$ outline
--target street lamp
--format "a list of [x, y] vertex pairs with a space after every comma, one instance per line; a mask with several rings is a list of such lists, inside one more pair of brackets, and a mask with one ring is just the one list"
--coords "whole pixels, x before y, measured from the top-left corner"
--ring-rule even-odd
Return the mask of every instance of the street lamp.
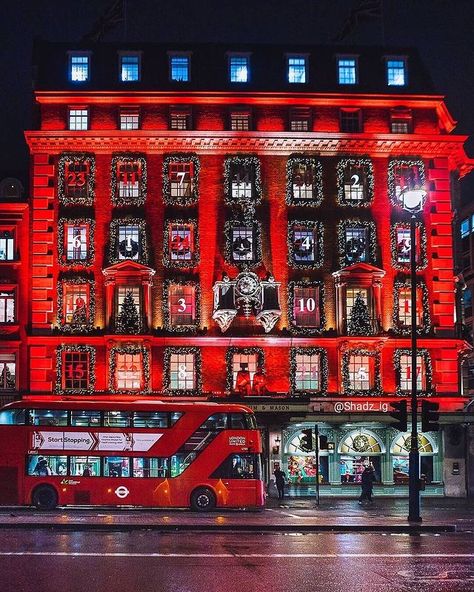
[[411, 289], [411, 440], [409, 455], [409, 510], [408, 521], [421, 522], [420, 509], [420, 488], [419, 484], [420, 474], [420, 461], [417, 422], [417, 410], [418, 406], [417, 395], [417, 329], [416, 302], [417, 298], [416, 251], [416, 214], [422, 211], [425, 202], [426, 192], [422, 187], [405, 187], [399, 197], [403, 209], [411, 214], [410, 223], [410, 267]]

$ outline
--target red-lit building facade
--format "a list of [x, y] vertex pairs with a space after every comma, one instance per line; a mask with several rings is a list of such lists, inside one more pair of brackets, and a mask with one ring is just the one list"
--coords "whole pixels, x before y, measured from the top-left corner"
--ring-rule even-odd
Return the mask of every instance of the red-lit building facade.
[[430, 397], [441, 404], [441, 432], [420, 434], [421, 464], [431, 495], [463, 495], [465, 491], [464, 447], [446, 437], [450, 428], [462, 421], [466, 400], [460, 394], [459, 366], [467, 345], [456, 328], [452, 233], [452, 195], [457, 179], [471, 169], [462, 147], [465, 138], [452, 134], [455, 124], [441, 96], [435, 95], [415, 53], [402, 50], [259, 46], [254, 47], [133, 45], [70, 46], [40, 43], [35, 50], [35, 94], [39, 128], [25, 132], [31, 155], [31, 200], [30, 265], [26, 353], [17, 363], [15, 388], [20, 393], [75, 395], [142, 393], [155, 397], [213, 397], [216, 401], [242, 398], [254, 409], [265, 436], [267, 478], [276, 462], [281, 462], [297, 493], [314, 480], [314, 458], [300, 448], [301, 431], [316, 424], [330, 444], [320, 457], [323, 494], [354, 494], [363, 463], [373, 462], [383, 495], [406, 492], [409, 437], [389, 427], [389, 402], [410, 395], [410, 255], [409, 217], [399, 205], [405, 187], [425, 187], [429, 197], [417, 221], [418, 327], [418, 385], [420, 397]]

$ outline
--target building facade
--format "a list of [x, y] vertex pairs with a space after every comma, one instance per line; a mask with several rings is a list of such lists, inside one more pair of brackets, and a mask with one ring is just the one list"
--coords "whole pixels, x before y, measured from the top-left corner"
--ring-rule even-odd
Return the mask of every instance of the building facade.
[[75, 47], [44, 43], [35, 47], [35, 95], [39, 128], [25, 132], [31, 155], [31, 282], [26, 359], [17, 366], [18, 381], [28, 393], [90, 396], [95, 393], [244, 400], [255, 412], [265, 437], [265, 475], [268, 480], [276, 463], [282, 464], [296, 494], [315, 482], [315, 455], [303, 451], [301, 431], [316, 424], [329, 443], [319, 456], [323, 495], [355, 495], [363, 466], [370, 461], [375, 467], [381, 494], [404, 495], [407, 485], [409, 436], [390, 428], [390, 402], [409, 396], [411, 311], [410, 266], [410, 217], [401, 206], [406, 188], [425, 188], [428, 201], [416, 221], [418, 395], [440, 403], [442, 430], [420, 434], [421, 465], [430, 495], [465, 495], [464, 422], [466, 399], [460, 391], [459, 366], [468, 346], [455, 322], [456, 299], [452, 233], [452, 195], [458, 179], [473, 166], [462, 149], [465, 138], [452, 133], [455, 125], [441, 96], [435, 94], [416, 54], [405, 50], [329, 47], [108, 45]]

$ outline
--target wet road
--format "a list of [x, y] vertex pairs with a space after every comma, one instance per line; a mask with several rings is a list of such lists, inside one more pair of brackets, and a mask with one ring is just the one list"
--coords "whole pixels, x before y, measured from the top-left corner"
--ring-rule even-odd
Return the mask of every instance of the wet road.
[[130, 592], [236, 592], [319, 592], [403, 592], [407, 591], [454, 592], [472, 592], [474, 588], [474, 536], [468, 533], [455, 534], [385, 535], [377, 533], [337, 534], [300, 534], [296, 528], [294, 533], [236, 534], [194, 532], [190, 533], [163, 533], [147, 530], [126, 533], [94, 531], [63, 533], [46, 530], [23, 531], [2, 530], [0, 541], [0, 588], [2, 592], [97, 591]]

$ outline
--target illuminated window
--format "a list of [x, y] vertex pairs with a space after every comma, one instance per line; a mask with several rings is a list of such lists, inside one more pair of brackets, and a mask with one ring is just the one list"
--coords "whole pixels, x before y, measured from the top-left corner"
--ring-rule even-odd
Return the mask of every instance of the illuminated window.
[[120, 58], [120, 80], [123, 82], [135, 82], [140, 80], [140, 54], [121, 54], [119, 60]]
[[195, 354], [191, 352], [175, 353], [170, 353], [169, 364], [169, 385], [171, 390], [176, 390], [193, 391], [196, 387], [196, 365]]
[[251, 115], [250, 111], [240, 110], [230, 112], [230, 129], [233, 131], [249, 131], [251, 128]]
[[233, 163], [231, 167], [231, 186], [232, 198], [238, 199], [241, 198], [251, 198], [253, 194], [254, 169], [252, 165], [240, 163], [239, 164]]
[[368, 186], [368, 177], [370, 173], [368, 169], [368, 165], [359, 164], [356, 162], [347, 162], [343, 169], [343, 199], [341, 200], [343, 204], [357, 206], [370, 200], [372, 196], [369, 195]]
[[88, 128], [89, 113], [87, 108], [69, 108], [69, 114], [68, 118], [69, 124], [69, 130], [80, 131], [89, 129]]
[[338, 83], [341, 85], [352, 85], [357, 84], [358, 80], [357, 64], [357, 59], [354, 57], [339, 57], [337, 62], [338, 74]]
[[120, 130], [138, 130], [140, 122], [139, 110], [135, 108], [120, 108], [119, 116], [119, 120]]
[[171, 161], [169, 164], [169, 169], [170, 195], [172, 198], [181, 197], [190, 197], [194, 190], [194, 163], [191, 161], [188, 162], [184, 161]]
[[362, 390], [366, 391], [371, 389], [373, 386], [373, 378], [371, 368], [373, 361], [370, 356], [358, 354], [350, 354], [349, 357], [348, 366], [349, 386], [350, 390]]
[[345, 252], [344, 252], [346, 263], [350, 265], [357, 262], [365, 262], [369, 260], [368, 237], [369, 228], [364, 227], [351, 226], [345, 229]]
[[[400, 286], [397, 291], [398, 306], [397, 311], [397, 321], [400, 329], [411, 327], [411, 288], [408, 286]], [[416, 321], [417, 327], [423, 327], [423, 292], [421, 286], [417, 286], [416, 303]]]
[[88, 53], [81, 54], [77, 53], [69, 53], [69, 76], [71, 81], [76, 82], [86, 82], [89, 80], [90, 72], [90, 54]]
[[192, 129], [191, 108], [181, 108], [183, 109], [172, 108], [170, 111], [169, 122], [169, 126], [171, 130], [188, 130]]
[[289, 117], [289, 131], [311, 131], [312, 123], [312, 117], [311, 108], [307, 107], [294, 107], [290, 108]]
[[63, 174], [59, 175], [58, 183], [59, 187], [59, 200], [66, 205], [77, 203], [77, 204], [92, 205], [93, 193], [93, 189], [91, 181], [91, 167], [93, 167], [93, 158], [89, 156], [80, 157], [76, 158], [68, 156], [62, 156], [59, 160], [58, 165], [59, 171], [63, 170]]
[[0, 229], [0, 261], [11, 261], [15, 260], [15, 245], [14, 232], [11, 230], [4, 230]]
[[239, 54], [237, 55], [229, 55], [229, 68], [230, 80], [231, 82], [244, 83], [249, 82], [250, 76], [250, 55]]
[[182, 54], [173, 54], [169, 56], [170, 74], [170, 80], [177, 82], [190, 82], [190, 56]]
[[89, 243], [88, 245], [89, 224], [78, 224], [66, 223], [64, 226], [65, 230], [66, 252], [66, 262], [83, 262], [88, 259]]
[[461, 238], [465, 238], [469, 235], [471, 231], [470, 222], [469, 218], [465, 218], [467, 219], [462, 220], [460, 226], [460, 228]]
[[[394, 225], [392, 229], [392, 256], [394, 268], [405, 269], [409, 267], [411, 259], [411, 238], [410, 225], [406, 223], [400, 223]], [[426, 232], [423, 224], [417, 223], [415, 230], [415, 242], [416, 248], [415, 259], [418, 269], [426, 265]]]
[[196, 323], [196, 286], [183, 284], [170, 284], [168, 291], [168, 302], [171, 327], [192, 326]]
[[248, 262], [252, 262], [256, 260], [255, 238], [255, 229], [253, 225], [246, 226], [240, 225], [232, 225], [229, 238], [230, 238], [231, 258], [232, 262], [237, 263]]
[[89, 284], [71, 283], [63, 282], [63, 320], [64, 324], [80, 325], [88, 323], [90, 313], [89, 300]]
[[[401, 391], [406, 392], [411, 391], [411, 383], [412, 379], [411, 366], [411, 354], [400, 354], [399, 377], [399, 387]], [[422, 391], [426, 390], [426, 378], [425, 357], [422, 355], [416, 355], [416, 389]]]
[[346, 297], [345, 301], [346, 307], [346, 320], [348, 323], [351, 318], [352, 310], [356, 299], [359, 294], [366, 305], [369, 306], [368, 297], [368, 290], [365, 288], [346, 288]]
[[117, 305], [116, 309], [117, 313], [117, 316], [120, 315], [122, 310], [124, 301], [127, 295], [131, 295], [135, 308], [139, 317], [141, 316], [140, 295], [140, 286], [120, 285], [117, 288]]
[[2, 289], [0, 285], [0, 323], [15, 323], [15, 308], [16, 294], [15, 290], [10, 290]]
[[319, 241], [318, 232], [321, 232], [317, 223], [295, 223], [289, 224], [289, 241], [290, 263], [297, 266], [306, 264], [314, 266], [320, 265], [321, 254], [319, 251]]
[[89, 387], [90, 369], [89, 364], [90, 356], [89, 352], [81, 351], [69, 351], [65, 352], [62, 352], [63, 359], [62, 368], [62, 389], [71, 391], [78, 390], [87, 390]]
[[395, 203], [402, 205], [400, 197], [408, 188], [413, 189], [418, 189], [424, 187], [425, 179], [424, 165], [423, 161], [411, 161], [395, 160], [390, 163], [389, 174], [389, 186], [390, 196]]
[[[259, 359], [258, 353], [234, 353], [232, 357], [232, 390], [238, 390], [238, 372], [247, 373], [248, 371], [249, 389], [249, 393], [251, 390], [251, 386], [253, 383], [253, 378], [258, 368]], [[239, 377], [243, 379], [242, 373]]]
[[141, 353], [127, 353], [118, 351], [116, 352], [115, 381], [116, 390], [128, 390], [137, 391], [143, 389], [143, 362]]
[[293, 198], [305, 200], [306, 199], [313, 200], [315, 189], [315, 165], [310, 163], [297, 162], [299, 163], [294, 164], [292, 170], [292, 190]]
[[309, 328], [318, 329], [322, 327], [321, 308], [321, 289], [319, 285], [310, 285], [306, 286], [294, 286], [293, 293], [293, 304], [292, 309], [293, 313], [293, 317], [292, 321], [295, 326], [302, 328]]
[[0, 391], [8, 391], [15, 390], [16, 386], [16, 358], [14, 353], [0, 353]]
[[362, 113], [361, 109], [351, 109], [340, 109], [340, 131], [346, 133], [360, 133], [363, 131], [362, 124]]
[[118, 161], [117, 166], [118, 196], [121, 198], [138, 198], [140, 195], [140, 184], [142, 172], [141, 169], [140, 162], [136, 161], [128, 160], [124, 162]]
[[295, 358], [296, 365], [295, 372], [295, 390], [300, 391], [317, 391], [321, 390], [321, 364], [320, 353], [296, 353]]
[[307, 82], [307, 64], [308, 60], [307, 56], [301, 55], [294, 55], [292, 56], [287, 56], [288, 80], [289, 83], [296, 83], [303, 84]]
[[168, 237], [169, 241], [169, 250], [171, 262], [180, 262], [187, 261], [191, 262], [193, 258], [194, 244], [194, 224], [170, 224]]
[[132, 224], [120, 224], [118, 228], [118, 259], [122, 260], [126, 259], [139, 260], [140, 256], [140, 247], [141, 243], [140, 238], [140, 229], [138, 225]]
[[388, 86], [405, 86], [407, 82], [406, 62], [405, 58], [387, 58], [386, 60], [387, 82]]

